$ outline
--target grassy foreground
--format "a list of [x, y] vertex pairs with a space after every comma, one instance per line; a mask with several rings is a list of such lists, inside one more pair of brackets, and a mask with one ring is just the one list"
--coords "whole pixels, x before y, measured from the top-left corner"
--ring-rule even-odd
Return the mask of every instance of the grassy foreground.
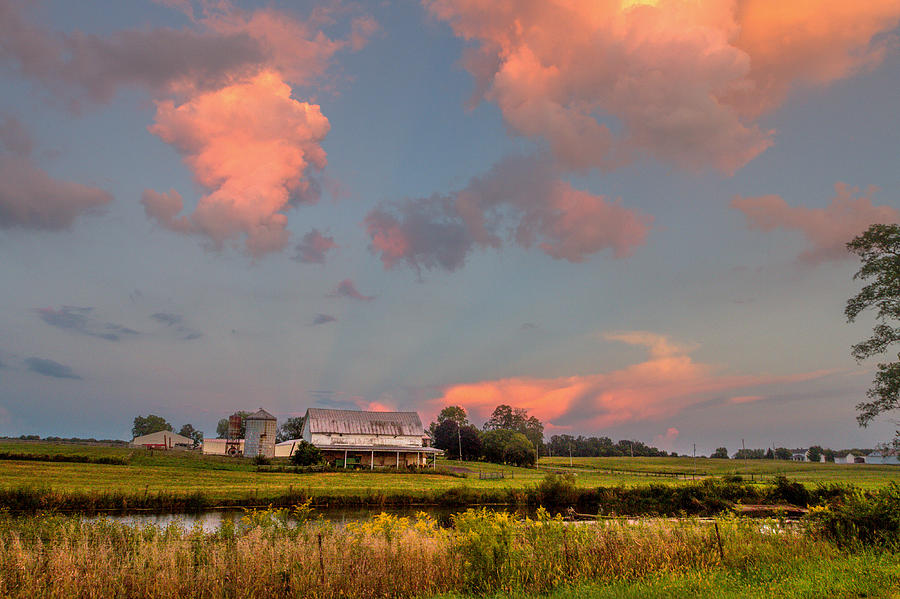
[[530, 596], [551, 591], [551, 597], [896, 597], [900, 589], [900, 555], [888, 549], [848, 552], [808, 531], [781, 531], [777, 522], [718, 520], [719, 537], [713, 526], [696, 521], [674, 522], [646, 520], [637, 524], [611, 523], [568, 524], [541, 511], [534, 520], [517, 520], [508, 514], [470, 510], [454, 516], [454, 526], [446, 530], [425, 514], [408, 520], [383, 514], [370, 521], [337, 527], [324, 520], [312, 518], [307, 505], [292, 510], [249, 511], [242, 527], [226, 523], [214, 534], [197, 529], [141, 527], [55, 515], [20, 518], [0, 515], [0, 597], [335, 597]]

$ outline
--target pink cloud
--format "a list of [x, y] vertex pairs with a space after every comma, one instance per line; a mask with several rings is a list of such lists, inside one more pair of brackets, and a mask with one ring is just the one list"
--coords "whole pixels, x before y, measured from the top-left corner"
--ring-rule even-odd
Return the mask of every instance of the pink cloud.
[[900, 221], [900, 211], [890, 206], [875, 206], [872, 202], [872, 197], [878, 189], [871, 185], [861, 196], [859, 189], [839, 182], [835, 186], [835, 195], [827, 207], [818, 209], [790, 206], [779, 195], [769, 195], [757, 197], [735, 197], [730, 204], [744, 214], [751, 229], [770, 231], [780, 228], [801, 232], [809, 247], [800, 254], [800, 260], [810, 263], [847, 259], [851, 257], [846, 248], [846, 243], [875, 223], [894, 223]]
[[[360, 49], [377, 29], [377, 23], [357, 9], [333, 3], [314, 8], [305, 20], [272, 8], [244, 12], [226, 0], [195, 3], [179, 0], [159, 0], [163, 4], [181, 11], [192, 21], [186, 29], [163, 28], [119, 31], [105, 36], [52, 32], [29, 21], [24, 4], [13, 0], [0, 0], [0, 59], [72, 103], [108, 101], [123, 85], [147, 90], [156, 101], [155, 123], [148, 129], [176, 149], [206, 192], [191, 212], [181, 215], [185, 203], [178, 192], [145, 191], [141, 199], [148, 216], [173, 231], [204, 236], [217, 248], [229, 241], [243, 241], [246, 251], [255, 257], [284, 249], [289, 241], [286, 210], [299, 204], [316, 202], [320, 194], [319, 182], [310, 175], [326, 165], [326, 155], [321, 145], [331, 126], [318, 105], [293, 98], [290, 85], [317, 85], [321, 90], [330, 84], [323, 79], [336, 52]], [[350, 31], [345, 38], [330, 38], [323, 30], [340, 19], [350, 20]], [[318, 238], [318, 251], [326, 252]]]
[[475, 247], [500, 247], [505, 236], [526, 249], [536, 245], [550, 257], [580, 262], [601, 251], [610, 250], [616, 258], [626, 257], [645, 242], [652, 220], [650, 216], [623, 206], [620, 199], [613, 200], [574, 188], [568, 183], [559, 179], [560, 173], [553, 161], [544, 156], [514, 157], [504, 159], [483, 176], [473, 178], [465, 188], [446, 196], [439, 195], [396, 203], [391, 207], [381, 206], [370, 212], [366, 219], [366, 226], [372, 241], [371, 249], [380, 255], [386, 269], [403, 262], [417, 270], [435, 268], [454, 270], [462, 266], [468, 253]]
[[731, 403], [738, 404], [755, 402], [760, 401], [766, 399], [766, 396], [758, 395], [743, 395], [741, 396], [735, 396], [730, 398], [729, 401]]
[[149, 130], [177, 148], [193, 171], [198, 182], [211, 193], [201, 198], [192, 215], [175, 219], [172, 209], [180, 202], [180, 198], [145, 192], [143, 201], [147, 214], [172, 230], [204, 234], [219, 248], [226, 241], [244, 236], [247, 251], [255, 256], [283, 249], [288, 242], [287, 217], [284, 212], [292, 201], [309, 201], [310, 182], [305, 176], [309, 168], [320, 169], [326, 165], [326, 155], [320, 144], [331, 127], [317, 105], [296, 101], [291, 96], [291, 88], [274, 72], [264, 72], [249, 81], [198, 95], [179, 105], [169, 100], [157, 103], [156, 123]]
[[646, 347], [650, 354], [647, 360], [612, 372], [551, 378], [520, 377], [450, 385], [432, 402], [436, 405], [462, 405], [474, 416], [486, 418], [497, 405], [506, 404], [525, 409], [543, 421], [560, 428], [577, 423], [581, 427], [599, 429], [631, 422], [669, 418], [695, 405], [717, 399], [728, 392], [770, 385], [785, 385], [827, 376], [831, 371], [806, 372], [788, 375], [722, 375], [716, 366], [696, 362], [682, 349], [665, 337], [645, 332], [609, 334], [608, 339]]
[[17, 119], [7, 116], [0, 124], [0, 228], [15, 228], [50, 230], [59, 230], [69, 228], [79, 216], [98, 213], [114, 199], [109, 193], [98, 188], [55, 178], [34, 163], [31, 154], [33, 143], [27, 132]]
[[331, 295], [334, 297], [343, 297], [361, 301], [371, 301], [375, 299], [375, 296], [367, 296], [360, 293], [351, 279], [345, 279], [338, 284], [335, 290]]
[[679, 430], [674, 427], [669, 427], [664, 434], [656, 435], [653, 440], [653, 446], [671, 451], [674, 442], [679, 436]]
[[316, 229], [311, 229], [301, 240], [297, 245], [295, 259], [301, 262], [307, 263], [324, 264], [328, 252], [339, 247], [335, 242], [333, 237], [323, 235]]
[[496, 103], [510, 128], [517, 134], [546, 140], [559, 160], [571, 168], [615, 168], [643, 154], [692, 171], [710, 167], [732, 174], [771, 145], [774, 131], [761, 129], [754, 118], [778, 105], [791, 88], [799, 84], [824, 84], [880, 62], [885, 47], [875, 36], [895, 28], [900, 10], [895, 0], [878, 0], [854, 7], [838, 0], [792, 2], [790, 8], [770, 0], [737, 0], [699, 3], [692, 0], [659, 0], [651, 3], [585, 0], [522, 0], [518, 2], [477, 2], [470, 0], [423, 0], [429, 14], [448, 23], [456, 35], [470, 42], [462, 61], [476, 80], [476, 97]]

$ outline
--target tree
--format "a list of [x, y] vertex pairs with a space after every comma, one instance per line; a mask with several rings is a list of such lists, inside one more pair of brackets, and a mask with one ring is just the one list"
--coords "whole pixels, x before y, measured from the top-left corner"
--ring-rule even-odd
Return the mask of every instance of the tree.
[[304, 423], [304, 417], [293, 417], [288, 419], [280, 426], [276, 436], [276, 442], [281, 442], [289, 440], [302, 438]]
[[770, 459], [774, 460], [775, 458], [775, 453], [771, 447], [769, 448], [768, 448], [765, 455], [765, 459]]
[[791, 460], [793, 453], [790, 449], [780, 447], [775, 449], [775, 458], [779, 460]]
[[[874, 224], [847, 244], [847, 249], [860, 258], [862, 265], [854, 276], [854, 280], [871, 281], [856, 295], [848, 300], [844, 312], [848, 322], [854, 322], [860, 313], [873, 307], [878, 324], [874, 327], [872, 336], [851, 347], [851, 355], [858, 361], [887, 352], [888, 348], [900, 340], [900, 327], [894, 326], [894, 322], [900, 319], [900, 224]], [[865, 427], [878, 415], [900, 408], [900, 362], [878, 363], [873, 385], [866, 394], [870, 402], [862, 402], [857, 405], [857, 422]]]
[[294, 452], [290, 457], [292, 464], [299, 466], [311, 466], [319, 464], [324, 461], [324, 457], [320, 449], [314, 445], [302, 440], [297, 443]]
[[811, 462], [819, 462], [824, 453], [824, 449], [820, 446], [813, 446], [808, 449], [807, 454], [807, 459]]
[[712, 458], [725, 459], [729, 458], [728, 450], [724, 447], [718, 447], [715, 451], [710, 457]]
[[462, 455], [463, 460], [471, 460], [478, 459], [481, 454], [481, 440], [477, 428], [470, 424], [460, 426], [453, 419], [446, 419], [436, 426], [432, 435], [434, 447], [445, 450], [448, 459], [455, 459]]
[[147, 417], [139, 416], [134, 417], [132, 432], [133, 438], [143, 436], [154, 432], [163, 431], [172, 431], [173, 427], [163, 417], [150, 414]]
[[484, 431], [497, 430], [508, 430], [520, 432], [527, 437], [534, 447], [539, 448], [543, 446], [543, 439], [544, 425], [534, 416], [528, 417], [527, 410], [520, 408], [514, 408], [508, 405], [503, 404], [496, 407], [491, 416], [485, 423], [483, 427]]
[[202, 443], [203, 439], [203, 435], [202, 431], [199, 431], [194, 428], [193, 425], [188, 423], [183, 425], [179, 431], [178, 434], [192, 439], [194, 447], [198, 447]]
[[[440, 425], [448, 421], [454, 422], [457, 426], [461, 427], [469, 424], [466, 411], [462, 406], [446, 406], [439, 413], [435, 421], [431, 422], [429, 429], [429, 433], [434, 441], [435, 436], [435, 432]], [[439, 447], [437, 444], [435, 447]]]
[[483, 451], [486, 461], [502, 464], [509, 464], [519, 466], [533, 466], [536, 460], [536, 451], [528, 438], [522, 433], [506, 429], [488, 430], [482, 435]]
[[[218, 421], [216, 429], [218, 439], [226, 438], [227, 436], [229, 425], [229, 418], [223, 418]], [[241, 416], [241, 425], [239, 438], [245, 438], [246, 434], [246, 417], [250, 415], [252, 412], [243, 411], [239, 411], [235, 413]]]

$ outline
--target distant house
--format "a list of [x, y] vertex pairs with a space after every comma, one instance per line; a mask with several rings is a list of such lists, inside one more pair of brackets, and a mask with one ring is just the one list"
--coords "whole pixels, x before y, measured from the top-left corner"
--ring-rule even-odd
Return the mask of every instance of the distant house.
[[900, 454], [895, 450], [875, 450], [865, 457], [865, 463], [868, 464], [895, 465], [900, 465]]
[[177, 449], [191, 449], [194, 445], [193, 439], [177, 434], [171, 431], [159, 431], [134, 438], [131, 443], [131, 447], [144, 447], [150, 449], [162, 449], [166, 450]]
[[856, 455], [851, 452], [847, 452], [846, 455], [835, 455], [835, 463], [840, 464], [865, 464], [866, 460], [865, 456], [861, 455]]
[[427, 466], [430, 458], [433, 466], [435, 456], [442, 454], [443, 450], [427, 447], [423, 444], [424, 430], [417, 412], [374, 412], [309, 408], [304, 419], [303, 439], [319, 448], [324, 454], [326, 461], [339, 468], [345, 468], [349, 466], [373, 467], [418, 467]]
[[[796, 449], [792, 451], [791, 460], [798, 462], [807, 462], [811, 461], [809, 457], [810, 449]], [[819, 457], [818, 462], [822, 463], [826, 462], [825, 456], [823, 452]]]

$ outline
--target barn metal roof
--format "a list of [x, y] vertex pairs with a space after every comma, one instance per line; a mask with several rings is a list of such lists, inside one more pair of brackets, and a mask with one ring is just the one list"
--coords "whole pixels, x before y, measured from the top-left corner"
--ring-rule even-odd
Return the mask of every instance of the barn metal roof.
[[278, 420], [273, 415], [269, 413], [264, 409], [260, 408], [257, 412], [246, 417], [246, 420]]
[[419, 415], [415, 412], [375, 412], [310, 408], [306, 411], [311, 433], [363, 434], [371, 435], [421, 436], [424, 431]]

